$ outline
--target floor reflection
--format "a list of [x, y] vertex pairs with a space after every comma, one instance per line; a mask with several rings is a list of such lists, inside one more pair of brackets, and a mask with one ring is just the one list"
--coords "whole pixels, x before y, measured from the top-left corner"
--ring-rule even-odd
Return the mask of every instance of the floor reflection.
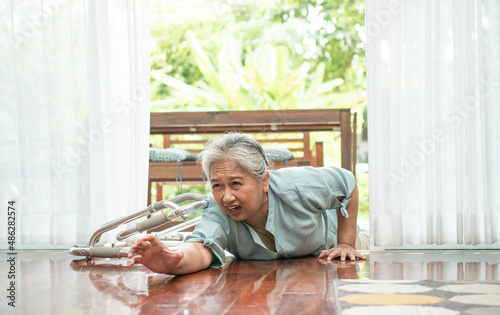
[[[69, 264], [74, 271], [87, 273], [92, 284], [100, 293], [96, 301], [98, 304], [109, 305], [109, 300], [118, 301], [133, 309], [140, 309], [141, 313], [174, 312], [182, 308], [192, 313], [225, 313], [230, 307], [233, 312], [244, 311], [250, 309], [271, 312], [282, 306], [284, 294], [294, 294], [297, 299], [301, 298], [300, 293], [312, 291], [318, 300], [288, 301], [285, 306], [297, 306], [315, 311], [320, 308], [334, 310], [333, 279], [358, 279], [360, 261], [352, 262], [329, 261], [310, 257], [297, 260], [257, 261], [231, 261], [223, 269], [209, 269], [188, 275], [180, 276], [172, 276], [155, 274], [140, 266], [129, 267], [125, 264], [126, 260], [104, 260], [88, 261], [84, 259], [74, 260]], [[322, 299], [328, 295], [331, 299]]]
[[[441, 280], [500, 281], [500, 251], [382, 251], [362, 252], [369, 260], [352, 262], [329, 261], [312, 257], [271, 261], [232, 261], [221, 269], [209, 269], [185, 276], [172, 276], [153, 273], [142, 266], [129, 266], [126, 259], [99, 259], [95, 260], [77, 259], [65, 251], [19, 251], [17, 257], [17, 293], [20, 311], [27, 314], [36, 313], [59, 314], [77, 313], [114, 314], [118, 313], [143, 314], [165, 313], [169, 314], [198, 313], [295, 313], [298, 309], [304, 313], [334, 313], [335, 307], [333, 282], [337, 279], [408, 280]], [[5, 271], [9, 267], [6, 261], [0, 261], [0, 269]]]
[[159, 305], [164, 304], [175, 308], [176, 305], [184, 305], [183, 301], [189, 301], [201, 294], [212, 282], [216, 282], [222, 273], [221, 269], [207, 269], [194, 274], [182, 276], [175, 276], [156, 274], [141, 266], [135, 266], [131, 267], [127, 265], [127, 260], [123, 259], [106, 259], [90, 260], [83, 259], [79, 260], [73, 260], [70, 264], [71, 268], [75, 271], [87, 273], [90, 281], [95, 289], [100, 292], [94, 300], [97, 304], [109, 305], [111, 301], [118, 301], [131, 308], [143, 311], [150, 309], [157, 309]]
[[433, 251], [383, 251], [377, 252], [373, 251], [369, 253], [369, 278], [375, 280], [442, 280], [469, 281], [473, 280], [478, 281], [496, 281], [500, 280], [500, 251], [487, 250], [477, 251]]

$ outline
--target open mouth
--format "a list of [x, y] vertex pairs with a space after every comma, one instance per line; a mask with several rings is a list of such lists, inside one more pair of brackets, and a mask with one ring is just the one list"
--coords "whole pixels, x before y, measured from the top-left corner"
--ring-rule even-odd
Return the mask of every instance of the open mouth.
[[231, 212], [236, 212], [240, 210], [241, 208], [241, 206], [234, 206], [230, 207], [227, 207], [227, 209]]

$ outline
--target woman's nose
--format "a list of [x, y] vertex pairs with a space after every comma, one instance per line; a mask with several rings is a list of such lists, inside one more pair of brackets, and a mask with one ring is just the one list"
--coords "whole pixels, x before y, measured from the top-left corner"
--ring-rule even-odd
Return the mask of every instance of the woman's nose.
[[226, 189], [224, 192], [223, 201], [226, 203], [233, 201], [235, 198], [233, 194], [231, 189]]

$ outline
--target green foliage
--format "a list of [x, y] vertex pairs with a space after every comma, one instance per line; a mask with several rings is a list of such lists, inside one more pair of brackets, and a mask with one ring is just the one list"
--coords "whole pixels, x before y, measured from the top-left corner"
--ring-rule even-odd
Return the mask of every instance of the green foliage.
[[330, 91], [344, 82], [340, 79], [323, 82], [325, 66], [322, 62], [311, 73], [311, 77], [308, 81], [310, 64], [305, 62], [295, 69], [290, 68], [290, 53], [286, 46], [277, 46], [262, 42], [253, 50], [249, 48], [242, 50], [240, 41], [231, 35], [224, 35], [218, 57], [218, 69], [215, 68], [212, 62], [193, 33], [188, 31], [187, 36], [191, 52], [204, 80], [200, 80], [195, 85], [190, 85], [159, 70], [153, 70], [152, 75], [156, 80], [174, 89], [171, 93], [172, 97], [164, 99], [169, 105], [185, 103], [203, 110], [233, 110], [319, 108], [327, 106], [336, 99], [336, 95]]
[[305, 108], [345, 107], [357, 104], [356, 98], [340, 103], [335, 93], [357, 90], [364, 92], [364, 47], [358, 32], [364, 23], [364, 1], [307, 1], [301, 0], [239, 1], [192, 0], [174, 1], [155, 1], [153, 14], [152, 33], [153, 37], [152, 66], [155, 78], [152, 82], [152, 111], [189, 110], [194, 106], [199, 110]]
[[362, 83], [365, 68], [364, 45], [358, 33], [364, 24], [364, 1], [358, 0], [337, 0], [319, 1], [287, 0], [276, 11], [272, 20], [287, 23], [294, 20], [298, 20], [307, 28], [307, 38], [305, 42], [310, 43], [304, 48], [303, 59], [326, 63], [326, 80], [339, 77], [344, 79], [347, 83], [343, 88], [348, 89], [359, 87]]
[[369, 206], [368, 184], [369, 184], [368, 176], [368, 172], [357, 172], [357, 176], [356, 180], [357, 180], [359, 194], [358, 197], [358, 205], [359, 213], [362, 214], [368, 214]]

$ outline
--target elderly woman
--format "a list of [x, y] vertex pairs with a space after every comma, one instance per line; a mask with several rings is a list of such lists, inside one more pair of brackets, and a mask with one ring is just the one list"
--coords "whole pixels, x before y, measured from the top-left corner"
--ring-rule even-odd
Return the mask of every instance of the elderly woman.
[[330, 260], [337, 257], [343, 260], [367, 259], [356, 251], [355, 246], [357, 231], [358, 191], [353, 174], [346, 170], [333, 167], [316, 168], [308, 167], [287, 168], [274, 171], [268, 169], [268, 163], [262, 147], [258, 141], [246, 135], [237, 133], [229, 133], [212, 141], [203, 154], [202, 165], [212, 189], [208, 207], [203, 211], [202, 219], [194, 231], [176, 251], [171, 251], [153, 235], [148, 235], [132, 244], [129, 254], [134, 263], [140, 263], [155, 272], [170, 274], [183, 274], [195, 272], [210, 267], [220, 267], [225, 261], [225, 249], [239, 259], [260, 260], [268, 260], [313, 255]]

